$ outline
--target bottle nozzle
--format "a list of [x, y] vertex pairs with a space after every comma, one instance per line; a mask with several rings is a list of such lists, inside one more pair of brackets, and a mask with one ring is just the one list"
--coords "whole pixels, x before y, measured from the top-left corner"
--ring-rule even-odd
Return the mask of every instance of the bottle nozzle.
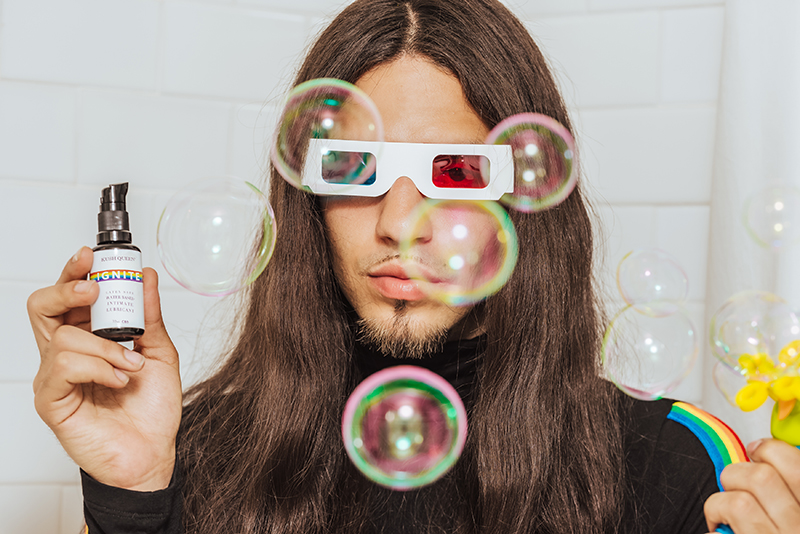
[[125, 243], [132, 243], [132, 237], [130, 231], [128, 214], [126, 210], [126, 196], [128, 189], [128, 182], [117, 184], [112, 184], [102, 190], [100, 208], [98, 215], [98, 225], [97, 244], [120, 242]]
[[112, 184], [102, 190], [100, 211], [126, 211], [126, 196], [128, 189], [128, 183]]

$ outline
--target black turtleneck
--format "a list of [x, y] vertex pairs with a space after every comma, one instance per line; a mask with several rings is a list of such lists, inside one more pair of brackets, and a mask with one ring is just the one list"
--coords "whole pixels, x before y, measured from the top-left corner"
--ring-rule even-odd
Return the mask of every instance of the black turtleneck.
[[[370, 487], [370, 509], [371, 523], [368, 528], [371, 533], [392, 534], [447, 533], [456, 532], [456, 520], [459, 506], [463, 506], [466, 500], [456, 481], [458, 474], [454, 468], [439, 480], [425, 487], [404, 491], [394, 491], [375, 485]], [[387, 368], [402, 365], [412, 365], [427, 369], [443, 377], [460, 395], [469, 414], [472, 406], [475, 380], [486, 343], [485, 335], [471, 339], [447, 342], [436, 352], [421, 358], [399, 358], [385, 355], [369, 346], [357, 344], [354, 352], [355, 362], [363, 380], [374, 373]]]
[[374, 373], [387, 368], [402, 365], [412, 365], [427, 369], [443, 377], [459, 393], [467, 408], [471, 406], [475, 380], [481, 355], [485, 349], [486, 341], [485, 335], [471, 339], [451, 341], [445, 343], [440, 350], [420, 358], [399, 358], [385, 355], [369, 346], [360, 343], [356, 344], [354, 355], [356, 365], [361, 375], [362, 380]]
[[[714, 466], [703, 444], [684, 426], [667, 418], [673, 401], [646, 402], [630, 400], [623, 410], [624, 450], [629, 472], [627, 481], [619, 480], [629, 488], [624, 518], [615, 532], [632, 533], [672, 534], [676, 532], [697, 534], [706, 532], [703, 508], [704, 499], [717, 490]], [[469, 499], [465, 492], [463, 458], [454, 468], [439, 480], [427, 486], [409, 491], [392, 491], [364, 480], [362, 497], [369, 502], [369, 522], [360, 534], [459, 533], [457, 518], [470, 518]], [[85, 517], [91, 534], [181, 534], [181, 469], [177, 464], [170, 487], [156, 492], [136, 492], [103, 485], [82, 472]], [[389, 357], [359, 343], [355, 346], [354, 360], [362, 379], [380, 370], [397, 365], [415, 365], [432, 371], [443, 377], [459, 392], [469, 413], [472, 405], [479, 365], [486, 345], [485, 336], [473, 339], [448, 342], [437, 352], [419, 359]]]

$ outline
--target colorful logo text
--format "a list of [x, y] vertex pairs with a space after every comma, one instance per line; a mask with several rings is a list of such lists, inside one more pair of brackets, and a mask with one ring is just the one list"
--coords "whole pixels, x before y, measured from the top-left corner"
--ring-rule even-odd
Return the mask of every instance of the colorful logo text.
[[125, 270], [107, 270], [105, 271], [101, 271], [90, 273], [89, 279], [99, 282], [108, 281], [117, 281], [121, 280], [137, 282], [143, 282], [143, 277], [142, 272]]

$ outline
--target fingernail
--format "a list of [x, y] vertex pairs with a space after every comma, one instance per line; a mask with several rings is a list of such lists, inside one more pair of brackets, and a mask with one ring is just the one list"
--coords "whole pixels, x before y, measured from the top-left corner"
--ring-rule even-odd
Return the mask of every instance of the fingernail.
[[136, 352], [125, 349], [124, 352], [124, 357], [131, 363], [137, 366], [142, 365], [144, 361], [144, 357], [140, 354]]
[[81, 247], [75, 254], [72, 258], [71, 260], [73, 263], [78, 261], [82, 252], [83, 247]]
[[85, 293], [89, 291], [92, 287], [93, 281], [88, 280], [84, 280], [77, 283], [74, 288], [74, 291], [78, 293]]
[[126, 384], [128, 382], [129, 378], [127, 375], [120, 370], [115, 368], [114, 371], [116, 375], [120, 381]]
[[747, 447], [748, 454], [752, 456], [765, 440], [766, 439], [760, 439], [750, 443]]

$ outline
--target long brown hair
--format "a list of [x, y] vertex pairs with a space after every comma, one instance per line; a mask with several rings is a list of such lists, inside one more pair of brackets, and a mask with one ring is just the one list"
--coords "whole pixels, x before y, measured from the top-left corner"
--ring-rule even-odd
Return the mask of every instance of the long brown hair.
[[[217, 374], [189, 390], [177, 448], [184, 479], [184, 521], [187, 533], [312, 533], [361, 531], [369, 513], [363, 494], [372, 491], [347, 462], [339, 432], [339, 421], [346, 399], [358, 380], [352, 356], [354, 341], [349, 306], [335, 282], [320, 208], [315, 198], [288, 185], [272, 170], [270, 196], [278, 223], [277, 246], [269, 266], [251, 287], [240, 339]], [[460, 490], [454, 510], [460, 531], [481, 533], [562, 532], [596, 533], [614, 531], [621, 515], [623, 466], [617, 396], [598, 375], [600, 322], [592, 286], [592, 238], [591, 223], [579, 186], [562, 205], [536, 214], [510, 213], [520, 239], [518, 266], [508, 284], [481, 306], [488, 339], [477, 381], [467, 446], [455, 472]], [[326, 76], [354, 82], [371, 69], [408, 53], [427, 58], [457, 76], [471, 105], [489, 128], [517, 112], [540, 112], [570, 127], [566, 109], [545, 60], [523, 25], [497, 0], [355, 0], [323, 31], [299, 70], [295, 83]]]

